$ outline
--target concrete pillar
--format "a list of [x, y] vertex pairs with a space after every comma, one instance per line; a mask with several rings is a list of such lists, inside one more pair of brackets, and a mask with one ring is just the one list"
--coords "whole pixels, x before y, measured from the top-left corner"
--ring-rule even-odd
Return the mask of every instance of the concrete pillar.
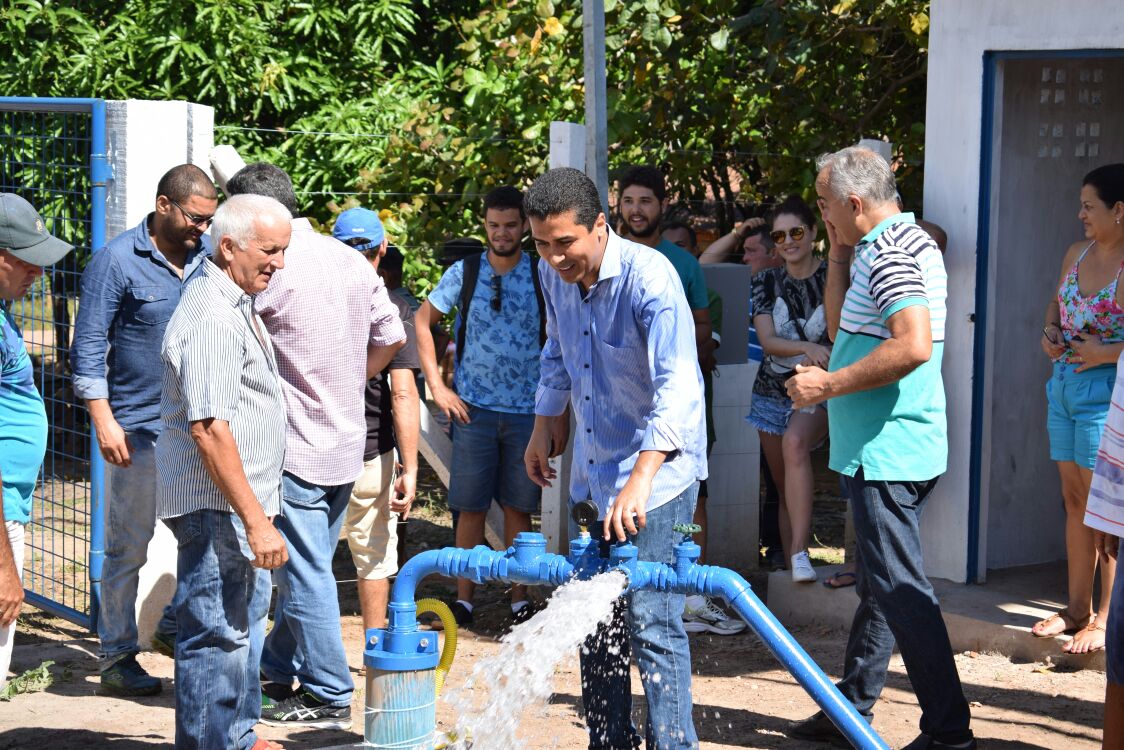
[[113, 177], [110, 184], [107, 215], [107, 236], [111, 238], [140, 222], [153, 208], [157, 183], [166, 171], [179, 164], [193, 163], [209, 174], [209, 153], [214, 145], [214, 115], [211, 107], [180, 101], [157, 101], [128, 100], [107, 102], [108, 155]]
[[[568, 553], [569, 531], [569, 496], [570, 470], [573, 457], [572, 446], [573, 442], [574, 422], [571, 416], [571, 444], [562, 455], [552, 460], [558, 474], [551, 487], [543, 490], [540, 530], [546, 538], [548, 551], [563, 554]], [[586, 129], [584, 125], [561, 121], [553, 121], [550, 126], [550, 145], [549, 168], [570, 167], [586, 171]]]
[[[212, 108], [187, 102], [126, 100], [107, 102], [107, 130], [109, 163], [112, 171], [107, 210], [107, 237], [112, 238], [141, 221], [153, 209], [158, 181], [167, 170], [179, 164], [193, 163], [205, 171], [209, 168], [208, 155], [214, 144], [214, 120]], [[170, 601], [175, 589], [177, 546], [174, 537], [164, 524], [158, 522], [148, 550], [148, 563], [141, 569], [137, 603], [137, 618], [141, 648], [147, 646], [165, 605]]]
[[708, 287], [723, 298], [722, 342], [717, 352], [719, 367], [713, 380], [714, 396], [713, 408], [716, 439], [709, 461], [709, 497], [707, 503], [708, 547], [706, 563], [742, 570], [754, 569], [758, 566], [759, 546], [760, 475], [759, 465], [760, 449], [756, 430], [745, 421], [758, 362], [747, 362], [749, 309], [750, 268], [741, 264], [716, 264], [703, 266]]

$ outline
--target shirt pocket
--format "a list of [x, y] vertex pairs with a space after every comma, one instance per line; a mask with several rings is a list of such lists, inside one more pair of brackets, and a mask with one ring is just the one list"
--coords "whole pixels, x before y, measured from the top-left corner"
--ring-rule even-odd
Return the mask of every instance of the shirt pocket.
[[168, 291], [157, 286], [147, 285], [130, 287], [130, 295], [132, 299], [132, 316], [140, 323], [148, 325], [156, 325], [166, 323], [174, 311], [177, 302]]
[[615, 346], [602, 340], [602, 344], [599, 348], [601, 356], [600, 368], [603, 374], [612, 378], [616, 388], [630, 389], [648, 384], [650, 380], [650, 375], [646, 348], [639, 346]]

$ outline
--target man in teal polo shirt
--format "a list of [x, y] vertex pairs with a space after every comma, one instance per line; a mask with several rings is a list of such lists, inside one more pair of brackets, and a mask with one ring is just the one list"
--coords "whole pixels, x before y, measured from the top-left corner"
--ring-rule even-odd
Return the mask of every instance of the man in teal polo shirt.
[[[825, 308], [834, 344], [828, 370], [800, 366], [786, 386], [796, 409], [828, 401], [831, 446], [830, 467], [843, 475], [854, 516], [857, 548], [857, 588], [860, 599], [847, 645], [840, 691], [868, 718], [882, 690], [896, 640], [922, 710], [921, 735], [904, 750], [975, 748], [969, 713], [938, 602], [923, 569], [919, 526], [922, 508], [947, 464], [945, 398], [941, 374], [947, 281], [942, 255], [928, 234], [917, 226], [912, 214], [900, 213], [895, 200], [895, 180], [888, 164], [871, 150], [853, 147], [819, 158], [815, 189], [830, 243]], [[837, 742], [843, 737], [822, 712], [792, 726], [791, 735], [806, 739]]]
[[47, 441], [47, 420], [43, 400], [34, 384], [32, 363], [24, 345], [21, 332], [9, 308], [12, 301], [23, 297], [42, 273], [42, 267], [55, 264], [73, 248], [46, 231], [43, 220], [31, 205], [17, 195], [0, 192], [0, 485], [3, 489], [0, 519], [7, 533], [0, 533], [0, 689], [6, 683], [12, 651], [15, 623], [23, 602], [22, 572], [25, 525], [29, 522], [34, 490], [45, 453]]

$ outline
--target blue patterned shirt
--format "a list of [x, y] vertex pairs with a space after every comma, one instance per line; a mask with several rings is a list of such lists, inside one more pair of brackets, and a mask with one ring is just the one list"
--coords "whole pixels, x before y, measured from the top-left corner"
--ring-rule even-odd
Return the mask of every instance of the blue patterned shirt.
[[[454, 387], [461, 399], [475, 406], [504, 413], [531, 414], [534, 410], [536, 384], [539, 378], [540, 333], [539, 310], [531, 273], [532, 265], [529, 257], [524, 253], [516, 266], [500, 277], [500, 311], [492, 308], [494, 272], [485, 253], [481, 258], [479, 274], [469, 309], [463, 356], [455, 370]], [[458, 261], [446, 272], [428, 298], [430, 304], [444, 315], [459, 305], [464, 273], [462, 261]]]
[[611, 230], [596, 282], [584, 296], [579, 285], [566, 283], [547, 263], [539, 264], [547, 313], [547, 341], [542, 354], [542, 372], [536, 396], [535, 414], [551, 416], [563, 413], [567, 400], [571, 401], [577, 425], [569, 500], [591, 499], [604, 517], [626, 482], [641, 450], [657, 450], [669, 453], [654, 480], [648, 504], [649, 511], [674, 499], [694, 482], [707, 477], [705, 415], [703, 405], [703, 382], [697, 359], [694, 322], [681, 283], [670, 262], [654, 250], [616, 236]]

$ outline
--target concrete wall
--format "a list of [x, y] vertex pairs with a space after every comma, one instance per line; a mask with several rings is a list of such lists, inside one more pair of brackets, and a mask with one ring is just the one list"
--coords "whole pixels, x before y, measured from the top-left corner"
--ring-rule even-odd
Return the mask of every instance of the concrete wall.
[[153, 208], [158, 180], [167, 170], [179, 164], [192, 163], [210, 174], [208, 155], [214, 144], [214, 117], [212, 108], [187, 102], [129, 100], [107, 102], [108, 154], [113, 173], [108, 202], [107, 235], [110, 239], [140, 222]]
[[[931, 13], [925, 165], [925, 216], [945, 227], [950, 237], [946, 258], [950, 290], [944, 372], [948, 402], [950, 456], [948, 472], [937, 487], [927, 509], [923, 532], [927, 571], [933, 575], [963, 582], [967, 575], [969, 467], [971, 445], [972, 353], [976, 330], [970, 317], [975, 311], [976, 277], [976, 242], [979, 212], [984, 52], [991, 50], [1039, 50], [1120, 49], [1124, 38], [1124, 17], [1113, 0], [1086, 0], [1060, 3], [1049, 0], [932, 0]], [[989, 558], [986, 533], [981, 533], [977, 574], [982, 579]], [[1019, 405], [1024, 400], [1043, 398], [1040, 388], [1030, 392], [1002, 393], [1006, 399]], [[1035, 362], [1037, 342], [1026, 342], [1027, 354], [1013, 363]], [[1032, 318], [1040, 318], [1046, 300], [1033, 301]], [[1041, 424], [1022, 423], [1021, 430], [1045, 430]], [[1045, 265], [1055, 265], [1056, 251], [1051, 249]], [[985, 493], [982, 529], [988, 528]], [[1069, 209], [1076, 212], [1075, 197]], [[1037, 88], [1027, 95], [1038, 97]]]
[[[107, 237], [112, 238], [143, 220], [153, 209], [158, 181], [167, 170], [179, 164], [192, 163], [207, 171], [209, 167], [208, 155], [214, 144], [213, 111], [210, 107], [183, 102], [127, 100], [107, 102], [108, 153], [113, 176], [109, 191], [107, 218]], [[138, 626], [141, 648], [146, 647], [164, 606], [169, 602], [175, 590], [176, 544], [174, 537], [164, 524], [158, 522], [148, 552], [148, 562], [141, 571], [137, 605]]]
[[748, 413], [752, 386], [757, 372], [757, 362], [721, 366], [714, 381], [714, 415], [717, 437], [709, 460], [708, 539], [707, 563], [745, 571], [758, 567], [759, 545], [760, 468], [759, 463], [760, 449], [756, 430], [744, 420]]
[[739, 264], [703, 265], [708, 286], [723, 298], [722, 343], [717, 353], [719, 368], [714, 379], [714, 418], [717, 438], [709, 460], [708, 539], [707, 563], [743, 570], [757, 568], [759, 547], [759, 446], [757, 432], [743, 419], [748, 412], [752, 386], [757, 373], [757, 363], [747, 363], [748, 315], [750, 277], [749, 267]]

